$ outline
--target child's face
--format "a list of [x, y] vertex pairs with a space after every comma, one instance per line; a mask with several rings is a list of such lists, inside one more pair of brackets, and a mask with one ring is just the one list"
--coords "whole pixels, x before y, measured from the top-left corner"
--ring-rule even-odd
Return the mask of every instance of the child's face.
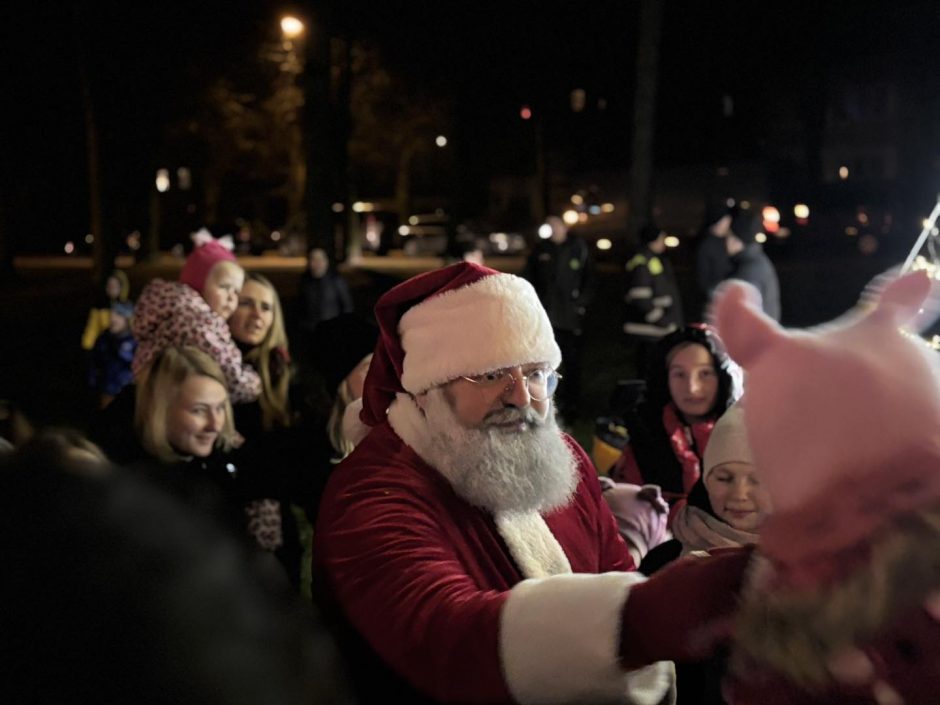
[[213, 267], [208, 276], [202, 294], [212, 310], [223, 318], [227, 320], [237, 308], [238, 302], [238, 297], [244, 281], [244, 271], [237, 265], [231, 262], [219, 262]]
[[695, 422], [708, 416], [712, 411], [718, 392], [718, 377], [711, 354], [702, 344], [692, 343], [685, 346], [673, 353], [667, 364], [669, 390], [673, 402], [688, 422]]
[[772, 510], [770, 496], [766, 489], [760, 485], [753, 464], [733, 461], [720, 465], [709, 472], [704, 482], [713, 510], [718, 517], [736, 529], [755, 533]]

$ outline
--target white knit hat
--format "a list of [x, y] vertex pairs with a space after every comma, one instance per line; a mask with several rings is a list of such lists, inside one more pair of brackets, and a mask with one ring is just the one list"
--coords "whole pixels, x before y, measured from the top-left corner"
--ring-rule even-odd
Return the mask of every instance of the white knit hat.
[[703, 464], [703, 479], [716, 467], [729, 462], [754, 463], [744, 424], [744, 410], [740, 400], [727, 410], [719, 419], [714, 426], [704, 453]]

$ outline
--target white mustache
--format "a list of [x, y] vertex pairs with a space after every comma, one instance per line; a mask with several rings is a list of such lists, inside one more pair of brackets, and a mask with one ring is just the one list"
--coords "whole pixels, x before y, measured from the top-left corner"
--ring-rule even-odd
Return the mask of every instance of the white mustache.
[[522, 409], [516, 408], [505, 408], [490, 413], [484, 418], [485, 426], [497, 425], [524, 422], [533, 426], [539, 426], [543, 425], [545, 420], [540, 416], [531, 408]]

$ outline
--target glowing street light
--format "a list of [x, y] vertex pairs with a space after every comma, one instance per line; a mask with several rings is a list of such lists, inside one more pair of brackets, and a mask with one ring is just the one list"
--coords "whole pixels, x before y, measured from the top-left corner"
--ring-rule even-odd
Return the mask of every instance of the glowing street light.
[[303, 22], [295, 16], [287, 15], [281, 18], [280, 23], [281, 31], [286, 39], [295, 39], [304, 33], [305, 27]]
[[680, 241], [678, 237], [671, 235], [669, 235], [664, 238], [664, 243], [666, 247], [672, 248], [679, 247]]
[[565, 211], [562, 216], [562, 220], [569, 225], [576, 225], [579, 221], [579, 214], [574, 210], [569, 209]]
[[155, 179], [155, 186], [158, 192], [163, 193], [169, 190], [170, 184], [169, 172], [168, 169], [162, 168], [157, 171]]
[[612, 241], [607, 238], [601, 238], [597, 241], [596, 245], [599, 250], [606, 251], [612, 249]]
[[794, 206], [794, 217], [801, 219], [807, 219], [810, 214], [810, 210], [807, 204], [799, 203]]
[[552, 227], [547, 223], [543, 223], [538, 230], [538, 234], [541, 239], [549, 239], [552, 235]]
[[438, 135], [435, 140], [435, 144], [440, 148], [445, 147], [448, 143], [446, 136], [442, 135]]
[[844, 180], [848, 179], [849, 175], [849, 170], [847, 166], [840, 166], [838, 170], [839, 179]]

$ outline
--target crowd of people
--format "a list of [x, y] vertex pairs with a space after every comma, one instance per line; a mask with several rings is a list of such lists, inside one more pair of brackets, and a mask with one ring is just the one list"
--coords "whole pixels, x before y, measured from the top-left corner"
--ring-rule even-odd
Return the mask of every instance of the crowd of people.
[[[5, 544], [18, 569], [6, 602], [28, 608], [0, 621], [4, 663], [18, 663], [18, 674], [2, 686], [26, 702], [199, 702], [730, 703], [764, 703], [769, 681], [780, 703], [889, 702], [878, 693], [909, 694], [904, 667], [917, 668], [918, 683], [936, 680], [936, 650], [900, 665], [883, 654], [811, 682], [763, 652], [767, 646], [749, 631], [744, 653], [734, 641], [740, 603], [753, 633], [757, 595], [779, 590], [761, 553], [765, 527], [782, 576], [802, 590], [801, 568], [781, 546], [779, 524], [802, 516], [786, 480], [764, 483], [768, 443], [784, 458], [790, 448], [750, 427], [750, 413], [785, 430], [773, 409], [794, 399], [776, 387], [750, 395], [743, 371], [775, 382], [786, 364], [805, 364], [804, 377], [818, 374], [810, 353], [763, 354], [790, 341], [779, 332], [779, 287], [756, 242], [753, 215], [728, 208], [709, 217], [698, 259], [702, 288], [717, 289], [718, 325], [686, 323], [660, 229], [648, 226], [625, 270], [626, 335], [636, 337], [646, 389], [624, 419], [629, 438], [613, 468], [599, 470], [566, 429], [582, 412], [579, 386], [584, 314], [596, 292], [590, 250], [559, 218], [549, 218], [550, 235], [532, 252], [522, 276], [498, 272], [469, 259], [415, 276], [383, 293], [371, 318], [354, 312], [349, 288], [319, 247], [311, 250], [300, 288], [299, 342], [293, 356], [281, 297], [271, 280], [242, 268], [221, 242], [200, 236], [176, 281], [151, 280], [132, 304], [125, 275], [111, 275], [82, 340], [100, 406], [86, 437], [71, 431], [43, 430], [0, 455]], [[924, 301], [923, 285], [909, 276], [884, 294], [886, 303], [855, 326], [877, 338]], [[919, 475], [906, 476], [921, 494], [910, 500], [911, 484], [879, 484], [901, 498], [876, 514], [889, 526], [900, 507], [916, 506], [930, 527], [940, 489]], [[881, 610], [865, 630], [827, 645], [827, 658], [872, 641], [898, 613]], [[917, 596], [891, 592], [905, 610], [940, 587], [932, 562], [917, 576]], [[931, 396], [911, 425], [939, 419]], [[922, 448], [913, 455], [930, 471], [940, 452]], [[937, 628], [915, 620], [917, 646]], [[719, 285], [728, 278], [752, 280], [752, 288]], [[907, 361], [924, 385], [937, 377]], [[54, 587], [65, 581], [70, 596], [57, 604]], [[883, 360], [863, 359], [872, 365], [871, 383], [883, 370]], [[898, 400], [887, 394], [877, 398], [889, 409]]]

